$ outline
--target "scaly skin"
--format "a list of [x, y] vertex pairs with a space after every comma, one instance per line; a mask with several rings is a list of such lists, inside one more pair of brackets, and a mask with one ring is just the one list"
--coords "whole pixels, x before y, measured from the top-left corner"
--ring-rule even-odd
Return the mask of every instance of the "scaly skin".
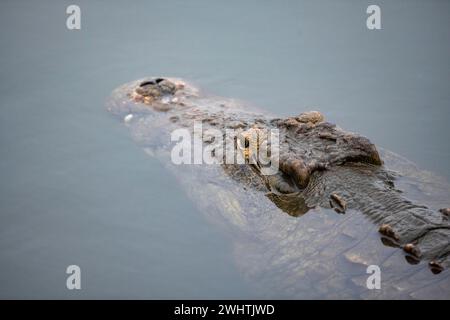
[[[279, 173], [269, 176], [261, 174], [261, 163], [209, 167], [186, 169], [182, 172], [170, 164], [166, 165], [183, 178], [188, 187], [196, 189], [189, 191], [204, 211], [217, 211], [236, 228], [247, 233], [256, 228], [249, 226], [254, 206], [262, 212], [272, 212], [278, 208], [294, 217], [302, 216], [309, 211], [316, 212], [321, 208], [332, 209], [338, 213], [353, 216], [354, 212], [358, 212], [369, 218], [377, 227], [384, 245], [402, 248], [406, 254], [406, 260], [412, 264], [425, 260], [433, 273], [439, 273], [450, 266], [450, 226], [447, 209], [435, 210], [408, 200], [395, 185], [395, 175], [385, 168], [376, 147], [366, 138], [343, 130], [325, 121], [323, 115], [316, 111], [303, 113], [298, 116], [281, 119], [253, 110], [233, 100], [226, 100], [201, 94], [198, 89], [178, 79], [149, 79], [126, 84], [115, 91], [108, 106], [109, 111], [122, 118], [130, 114], [134, 119], [126, 118], [135, 139], [150, 153], [169, 162], [170, 146], [170, 131], [182, 127], [192, 129], [194, 121], [202, 121], [204, 131], [209, 128], [239, 130], [237, 140], [242, 139], [243, 143], [237, 143], [236, 148], [248, 162], [252, 154], [246, 145], [256, 130], [258, 138], [258, 147], [266, 138], [261, 132], [274, 127], [280, 131]], [[311, 247], [326, 248], [327, 236], [311, 241]], [[197, 185], [212, 179], [216, 181], [216, 186], [205, 182], [203, 190]], [[354, 261], [351, 251], [343, 251], [342, 255]], [[336, 227], [331, 234], [338, 238], [340, 230]], [[296, 270], [294, 264], [291, 270], [278, 272], [288, 274]], [[212, 143], [207, 138], [201, 137], [205, 145]], [[304, 258], [309, 255], [303, 252], [299, 258]], [[291, 258], [300, 253], [290, 253]], [[193, 177], [187, 174], [193, 169]], [[298, 235], [299, 241], [305, 235]], [[414, 295], [412, 288], [408, 293]], [[186, 183], [190, 179], [193, 185]]]

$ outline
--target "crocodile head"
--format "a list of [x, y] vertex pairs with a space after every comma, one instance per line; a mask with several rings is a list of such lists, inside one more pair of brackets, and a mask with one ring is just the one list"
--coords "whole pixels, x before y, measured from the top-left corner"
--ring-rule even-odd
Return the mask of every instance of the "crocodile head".
[[[266, 210], [271, 204], [263, 202], [251, 202], [262, 192], [280, 209], [292, 216], [301, 216], [311, 209], [333, 209], [338, 213], [352, 217], [362, 214], [377, 224], [383, 245], [403, 248], [408, 263], [419, 263], [421, 259], [427, 261], [434, 274], [450, 267], [450, 229], [447, 208], [440, 212], [409, 200], [396, 185], [395, 175], [385, 168], [376, 146], [363, 136], [344, 130], [329, 122], [317, 110], [282, 119], [250, 110], [247, 105], [242, 105], [232, 100], [200, 95], [198, 89], [178, 79], [168, 78], [149, 78], [126, 84], [113, 91], [108, 107], [109, 111], [125, 119], [136, 141], [143, 144], [148, 154], [156, 154], [164, 160], [170, 153], [168, 139], [172, 128], [192, 128], [195, 121], [201, 121], [204, 129], [216, 129], [221, 133], [231, 129], [240, 131], [236, 137], [236, 144], [230, 143], [233, 153], [237, 149], [244, 163], [224, 164], [223, 168], [226, 175], [239, 183], [238, 190], [228, 202], [233, 204], [233, 212], [237, 212], [237, 198], [245, 204], [241, 208]], [[205, 173], [196, 177], [201, 182], [195, 190], [202, 202], [215, 202], [203, 195], [208, 194], [213, 198], [216, 194], [203, 187], [203, 182], [216, 181], [215, 188], [228, 179], [218, 180], [216, 175], [208, 176], [216, 170], [205, 169]], [[270, 130], [278, 130], [278, 148], [274, 148]], [[204, 144], [214, 145], [215, 141], [204, 135]], [[242, 190], [252, 190], [249, 197], [243, 196]], [[215, 207], [220, 211], [231, 206]], [[213, 156], [224, 157], [221, 151]], [[227, 187], [238, 187], [233, 184], [223, 184]], [[278, 169], [267, 173], [268, 168]]]

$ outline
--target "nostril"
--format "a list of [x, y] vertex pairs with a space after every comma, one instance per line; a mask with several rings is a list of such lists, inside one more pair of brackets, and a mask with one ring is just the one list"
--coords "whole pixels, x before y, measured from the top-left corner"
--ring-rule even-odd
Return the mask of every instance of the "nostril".
[[156, 79], [155, 80], [156, 84], [158, 84], [163, 81], [165, 80], [162, 78], [158, 78]]
[[145, 81], [143, 82], [138, 86], [143, 87], [147, 85], [153, 85], [156, 83], [153, 81]]

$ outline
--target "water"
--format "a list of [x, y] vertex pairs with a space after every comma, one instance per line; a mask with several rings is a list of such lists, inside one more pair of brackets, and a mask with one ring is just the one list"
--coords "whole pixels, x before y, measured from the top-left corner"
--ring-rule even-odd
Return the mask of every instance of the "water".
[[[281, 116], [297, 114], [306, 109], [319, 109], [332, 121], [347, 129], [364, 134], [377, 144], [401, 154], [424, 168], [450, 179], [450, 152], [447, 139], [450, 99], [449, 55], [450, 3], [442, 1], [377, 1], [382, 9], [382, 31], [369, 31], [365, 26], [367, 1], [291, 1], [281, 5], [274, 1], [224, 1], [218, 4], [207, 1], [96, 1], [76, 1], [82, 12], [82, 30], [70, 31], [65, 28], [65, 10], [71, 1], [3, 1], [0, 5], [0, 104], [1, 108], [0, 125], [0, 298], [258, 298], [258, 293], [243, 277], [234, 263], [229, 236], [210, 224], [188, 199], [173, 177], [167, 174], [159, 163], [146, 156], [131, 140], [127, 133], [105, 112], [104, 103], [112, 89], [125, 82], [148, 75], [169, 75], [189, 79], [216, 94], [240, 98]], [[65, 267], [75, 263], [82, 268], [82, 291], [68, 291], [65, 286]]]

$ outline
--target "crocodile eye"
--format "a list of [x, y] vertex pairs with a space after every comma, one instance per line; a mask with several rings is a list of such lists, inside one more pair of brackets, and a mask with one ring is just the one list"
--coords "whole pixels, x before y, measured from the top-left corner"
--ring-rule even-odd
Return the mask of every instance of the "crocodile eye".
[[250, 139], [246, 138], [244, 140], [244, 147], [247, 148], [249, 147], [249, 140]]

